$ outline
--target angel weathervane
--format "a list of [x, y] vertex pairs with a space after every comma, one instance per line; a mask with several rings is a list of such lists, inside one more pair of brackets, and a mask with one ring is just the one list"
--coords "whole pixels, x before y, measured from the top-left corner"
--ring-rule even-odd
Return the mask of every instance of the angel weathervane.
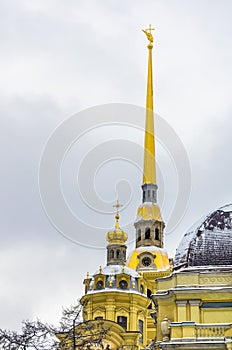
[[152, 24], [150, 24], [148, 29], [142, 30], [146, 35], [150, 43], [153, 43], [153, 36], [151, 31], [156, 29], [154, 28], [152, 28], [151, 25]]

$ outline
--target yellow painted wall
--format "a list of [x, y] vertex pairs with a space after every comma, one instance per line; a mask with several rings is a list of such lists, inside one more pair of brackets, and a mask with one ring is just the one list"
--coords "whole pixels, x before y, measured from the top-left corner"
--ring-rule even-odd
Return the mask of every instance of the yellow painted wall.
[[201, 322], [204, 323], [228, 323], [232, 322], [232, 309], [230, 308], [221, 308], [219, 309], [207, 309], [201, 310]]
[[186, 322], [192, 322], [196, 323], [196, 326], [188, 326], [172, 327], [172, 336], [175, 338], [184, 337], [184, 332], [187, 334], [191, 327], [193, 327], [195, 333], [195, 327], [206, 324], [213, 325], [225, 323], [228, 324], [232, 323], [232, 308], [203, 308], [201, 304], [208, 302], [232, 302], [232, 294], [228, 287], [232, 287], [232, 275], [230, 271], [227, 272], [223, 271], [220, 274], [220, 269], [211, 270], [210, 272], [206, 273], [201, 270], [196, 268], [196, 270], [190, 271], [184, 270], [175, 273], [167, 277], [162, 278], [157, 281], [157, 289], [158, 291], [155, 296], [155, 299], [158, 304], [157, 331], [157, 340], [162, 341], [163, 337], [161, 330], [161, 323], [166, 315], [171, 322], [178, 322], [181, 324]]

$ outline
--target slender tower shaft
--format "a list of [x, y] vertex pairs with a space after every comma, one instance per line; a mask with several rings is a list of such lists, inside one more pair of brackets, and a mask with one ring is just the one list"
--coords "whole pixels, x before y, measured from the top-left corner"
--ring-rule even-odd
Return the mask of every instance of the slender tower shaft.
[[151, 32], [152, 28], [150, 27], [148, 30], [144, 31], [149, 41], [148, 48], [148, 67], [147, 86], [146, 109], [145, 135], [144, 144], [144, 158], [143, 179], [143, 183], [142, 187], [143, 191], [143, 202], [150, 202], [157, 203], [157, 191], [156, 176], [155, 153], [154, 123], [153, 98], [153, 83], [152, 60], [153, 38]]
[[143, 180], [142, 186], [143, 196], [142, 205], [139, 206], [135, 223], [136, 233], [136, 247], [157, 246], [161, 248], [163, 247], [163, 233], [164, 225], [159, 208], [157, 204], [157, 192], [156, 171], [155, 148], [154, 120], [153, 99], [153, 83], [152, 60], [153, 38], [151, 31], [152, 29], [150, 25], [149, 29], [143, 30], [147, 37], [149, 42], [148, 45], [148, 66], [147, 85], [146, 108], [145, 134], [144, 137], [144, 157]]
[[156, 178], [155, 157], [155, 153], [154, 130], [154, 124], [153, 101], [153, 93], [152, 60], [152, 51], [153, 45], [149, 42], [148, 49], [148, 68], [147, 87], [146, 110], [145, 138], [144, 143], [144, 165], [143, 180], [143, 184], [156, 184]]

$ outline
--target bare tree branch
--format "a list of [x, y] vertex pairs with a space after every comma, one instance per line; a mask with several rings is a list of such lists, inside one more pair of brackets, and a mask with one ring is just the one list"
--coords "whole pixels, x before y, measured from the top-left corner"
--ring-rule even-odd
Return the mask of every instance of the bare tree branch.
[[4, 330], [0, 329], [0, 350], [51, 350], [84, 349], [89, 350], [93, 345], [97, 345], [103, 349], [103, 341], [108, 331], [104, 326], [104, 322], [100, 321], [89, 321], [83, 322], [81, 317], [83, 305], [82, 306], [79, 301], [75, 304], [68, 308], [63, 309], [62, 316], [58, 327], [51, 325], [45, 324], [39, 320], [33, 321], [26, 320], [22, 322], [22, 328], [19, 333], [9, 330]]

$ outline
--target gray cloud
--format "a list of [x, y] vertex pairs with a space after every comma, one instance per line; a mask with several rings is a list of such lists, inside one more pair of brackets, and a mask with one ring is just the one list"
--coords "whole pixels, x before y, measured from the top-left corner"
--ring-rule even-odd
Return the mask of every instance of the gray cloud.
[[[144, 106], [145, 97], [147, 56], [144, 37], [140, 30], [151, 22], [155, 26], [154, 71], [156, 111], [174, 128], [184, 143], [188, 153], [192, 169], [192, 193], [188, 210], [175, 232], [166, 238], [167, 246], [172, 256], [176, 247], [173, 242], [177, 242], [192, 223], [202, 215], [221, 205], [231, 201], [231, 166], [230, 161], [231, 139], [231, 103], [230, 99], [231, 83], [231, 27], [230, 14], [232, 5], [230, 1], [185, 1], [181, 0], [133, 1], [44, 1], [1, 1], [0, 8], [0, 43], [1, 53], [0, 62], [1, 72], [0, 91], [1, 135], [0, 139], [1, 175], [0, 191], [1, 195], [1, 241], [0, 268], [1, 274], [0, 327], [18, 327], [21, 319], [38, 316], [49, 321], [57, 321], [62, 305], [68, 305], [83, 293], [82, 281], [87, 271], [94, 272], [100, 264], [104, 264], [104, 249], [91, 250], [74, 244], [59, 234], [48, 220], [40, 202], [38, 183], [38, 169], [40, 157], [46, 141], [57, 126], [68, 117], [84, 108], [98, 104], [113, 102], [131, 103]], [[132, 168], [124, 168], [135, 189], [130, 207], [122, 213], [122, 224], [134, 219], [140, 199], [140, 183], [139, 172], [133, 172]], [[115, 191], [110, 189], [108, 179], [110, 171], [102, 169], [97, 178], [98, 193], [106, 200], [114, 201]], [[113, 217], [107, 216], [99, 219], [100, 228], [95, 231], [103, 245], [107, 227], [113, 226]], [[158, 163], [167, 172], [168, 162], [158, 145]], [[163, 216], [166, 222], [170, 216], [171, 204], [167, 202], [163, 209]], [[67, 182], [75, 171], [76, 164], [69, 170], [65, 168]], [[173, 181], [166, 176], [163, 184], [171, 191]], [[131, 238], [134, 232], [131, 224], [127, 229]], [[67, 183], [67, 190], [71, 192], [73, 183]], [[81, 205], [79, 211], [86, 215], [85, 210]], [[75, 158], [75, 152], [70, 159], [69, 166]], [[104, 184], [107, 180], [108, 187], [104, 193]]]

